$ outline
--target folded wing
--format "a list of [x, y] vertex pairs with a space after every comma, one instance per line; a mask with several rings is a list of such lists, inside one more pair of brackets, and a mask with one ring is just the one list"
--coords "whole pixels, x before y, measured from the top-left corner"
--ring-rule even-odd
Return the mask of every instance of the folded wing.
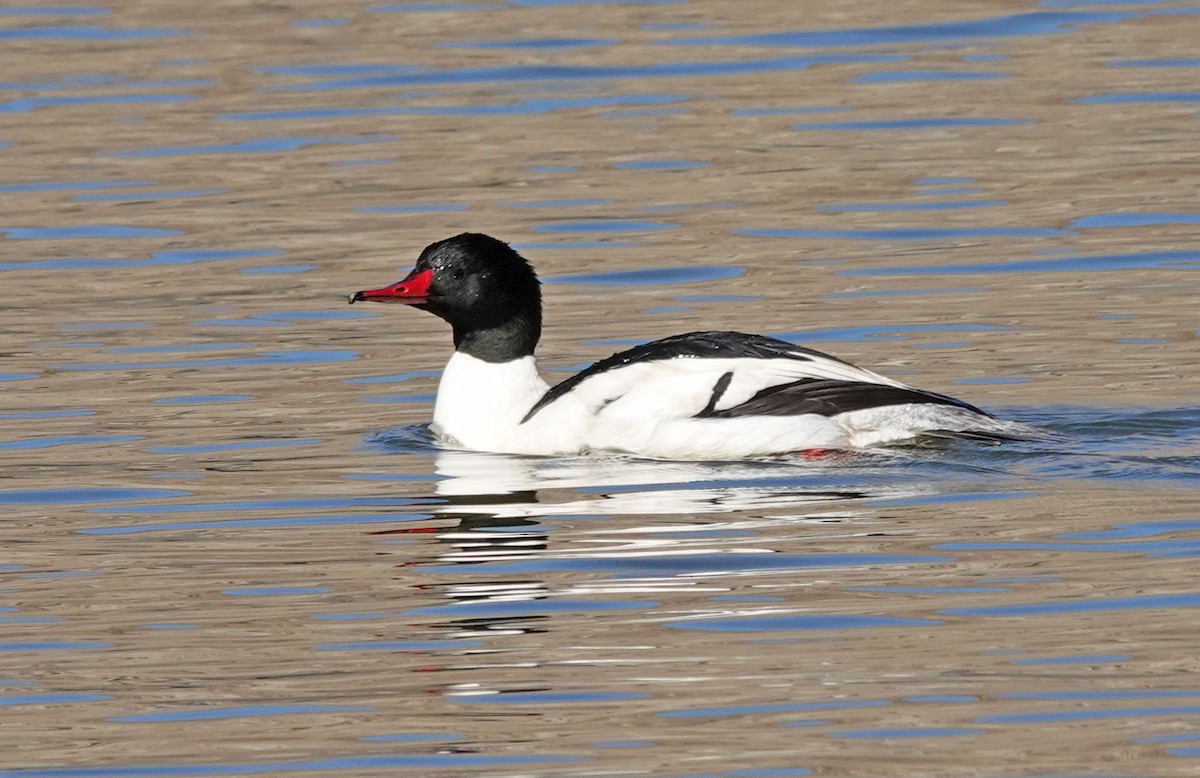
[[978, 412], [974, 407], [942, 395], [918, 390], [825, 354], [769, 337], [730, 332], [700, 332], [681, 335], [637, 346], [599, 362], [547, 391], [525, 417], [525, 422], [553, 402], [571, 394], [594, 414], [667, 418], [723, 418], [817, 414], [825, 416], [871, 407], [915, 403], [951, 405]]

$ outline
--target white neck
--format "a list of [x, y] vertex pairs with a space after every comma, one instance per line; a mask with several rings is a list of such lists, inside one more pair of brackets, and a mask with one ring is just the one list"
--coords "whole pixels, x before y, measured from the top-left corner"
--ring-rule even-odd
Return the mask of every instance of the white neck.
[[527, 356], [503, 363], [493, 363], [456, 351], [445, 367], [439, 385], [432, 426], [434, 433], [451, 444], [474, 450], [526, 454], [572, 453], [580, 448], [582, 414], [574, 414], [575, 419], [564, 419], [562, 413], [540, 412], [526, 424], [520, 424], [526, 413], [550, 387], [539, 377], [534, 356]]

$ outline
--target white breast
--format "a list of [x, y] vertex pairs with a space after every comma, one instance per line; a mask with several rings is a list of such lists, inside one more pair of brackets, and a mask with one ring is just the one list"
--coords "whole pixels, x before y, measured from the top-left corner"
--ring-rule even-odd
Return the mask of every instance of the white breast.
[[502, 363], [487, 362], [461, 352], [455, 352], [443, 372], [438, 390], [432, 426], [433, 432], [448, 443], [468, 449], [497, 452], [542, 455], [576, 453], [583, 447], [583, 427], [586, 417], [574, 398], [563, 398], [538, 414], [526, 424], [520, 424], [523, 417], [549, 387], [539, 376], [534, 358], [529, 356]]

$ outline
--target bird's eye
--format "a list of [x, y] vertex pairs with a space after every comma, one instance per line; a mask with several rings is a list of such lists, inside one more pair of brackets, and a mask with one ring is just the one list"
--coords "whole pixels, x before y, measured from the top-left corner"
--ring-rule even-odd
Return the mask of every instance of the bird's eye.
[[455, 268], [452, 272], [452, 277], [456, 280], [462, 280], [465, 275], [464, 271], [460, 268]]

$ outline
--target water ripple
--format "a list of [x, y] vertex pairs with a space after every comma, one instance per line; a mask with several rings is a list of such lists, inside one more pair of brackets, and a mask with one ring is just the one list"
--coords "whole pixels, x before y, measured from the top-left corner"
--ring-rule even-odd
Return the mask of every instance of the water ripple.
[[904, 58], [895, 55], [859, 54], [855, 55], [817, 55], [723, 62], [699, 61], [672, 63], [656, 63], [639, 66], [598, 65], [593, 66], [543, 65], [524, 65], [425, 72], [372, 75], [307, 84], [274, 87], [279, 91], [317, 91], [482, 83], [507, 83], [529, 81], [557, 81], [715, 76], [803, 70], [815, 65], [896, 62]]
[[1055, 34], [1069, 31], [1079, 24], [1108, 24], [1135, 18], [1139, 14], [1127, 12], [1033, 12], [964, 21], [839, 30], [787, 31], [735, 36], [721, 36], [682, 38], [669, 43], [676, 45], [728, 45], [812, 47], [869, 46], [941, 42], [988, 38]]

